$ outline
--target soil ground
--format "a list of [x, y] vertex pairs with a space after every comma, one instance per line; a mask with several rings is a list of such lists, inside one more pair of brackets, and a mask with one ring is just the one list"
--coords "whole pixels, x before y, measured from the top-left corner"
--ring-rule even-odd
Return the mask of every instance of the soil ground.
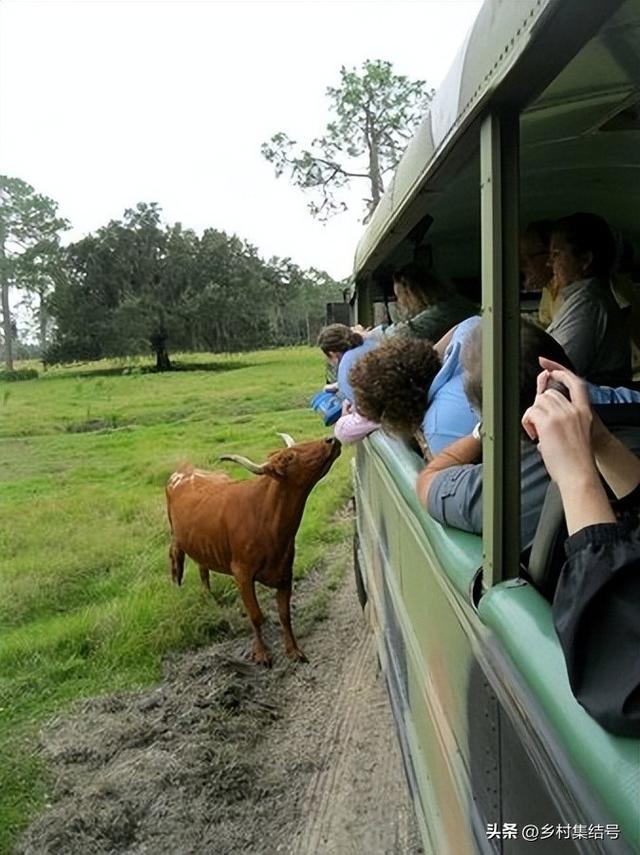
[[[311, 662], [305, 665], [292, 664], [283, 656], [280, 635], [273, 621], [265, 633], [274, 653], [274, 669], [264, 671], [246, 660], [249, 636], [168, 659], [162, 682], [150, 691], [106, 696], [81, 704], [71, 716], [51, 722], [42, 734], [42, 751], [53, 781], [47, 808], [26, 831], [15, 850], [22, 855], [101, 855], [106, 852], [133, 855], [186, 855], [190, 853], [237, 853], [309, 855], [415, 855], [422, 852], [392, 720], [371, 637], [356, 599], [347, 543], [329, 558], [346, 566], [344, 581], [328, 601], [327, 616], [299, 638]], [[321, 590], [322, 579], [310, 577], [293, 594], [298, 613]], [[261, 597], [266, 607], [271, 594]]]

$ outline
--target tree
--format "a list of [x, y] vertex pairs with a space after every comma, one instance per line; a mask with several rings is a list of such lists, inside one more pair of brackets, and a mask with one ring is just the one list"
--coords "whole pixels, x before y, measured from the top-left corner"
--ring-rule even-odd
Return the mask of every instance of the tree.
[[47, 352], [47, 361], [90, 359], [141, 352], [150, 348], [156, 356], [157, 371], [170, 370], [169, 343], [173, 347], [189, 346], [192, 341], [190, 330], [190, 293], [195, 277], [196, 234], [177, 225], [163, 227], [160, 222], [161, 212], [157, 203], [139, 203], [135, 208], [126, 210], [122, 220], [114, 220], [66, 250], [67, 275], [57, 286], [49, 304], [58, 324], [55, 340]]
[[268, 319], [269, 296], [264, 286], [265, 265], [258, 255], [256, 248], [239, 238], [214, 229], [206, 229], [199, 242], [196, 264], [197, 268], [197, 287], [194, 294], [193, 315], [199, 339], [212, 351], [248, 350], [272, 344]]
[[45, 240], [38, 244], [33, 250], [23, 253], [17, 265], [19, 273], [18, 280], [24, 282], [24, 295], [18, 306], [28, 309], [29, 315], [26, 325], [30, 335], [36, 334], [38, 342], [37, 350], [41, 355], [46, 349], [51, 323], [49, 303], [55, 284], [64, 274], [64, 254], [57, 237], [53, 240]]
[[55, 278], [55, 289], [47, 303], [56, 321], [54, 336], [44, 355], [47, 362], [63, 362], [142, 353], [151, 347], [156, 355], [156, 368], [163, 371], [172, 367], [168, 349], [196, 350], [204, 346], [211, 351], [239, 351], [315, 340], [316, 331], [324, 319], [325, 303], [340, 296], [340, 286], [319, 270], [303, 271], [289, 259], [264, 261], [252, 244], [214, 229], [206, 229], [200, 237], [178, 224], [163, 226], [160, 220], [161, 212], [156, 204], [140, 204], [126, 211], [122, 220], [114, 221], [63, 250], [62, 275]]
[[69, 227], [67, 221], [57, 216], [57, 204], [49, 197], [36, 193], [33, 187], [20, 179], [1, 175], [0, 180], [0, 283], [5, 361], [7, 371], [13, 370], [12, 321], [9, 297], [11, 286], [45, 294], [46, 270], [51, 271], [59, 251], [59, 232]]
[[313, 140], [309, 149], [300, 147], [282, 131], [277, 133], [260, 148], [263, 156], [274, 165], [277, 178], [288, 172], [294, 185], [313, 193], [316, 198], [309, 203], [310, 213], [323, 221], [348, 208], [340, 198], [340, 191], [350, 185], [354, 178], [368, 181], [370, 197], [365, 199], [366, 213], [363, 221], [367, 222], [378, 204], [384, 191], [384, 179], [388, 172], [393, 170], [433, 96], [433, 90], [427, 92], [424, 80], [411, 81], [406, 76], [394, 74], [391, 62], [366, 60], [361, 70], [340, 68], [340, 86], [326, 90], [333, 116], [326, 126], [324, 135]]

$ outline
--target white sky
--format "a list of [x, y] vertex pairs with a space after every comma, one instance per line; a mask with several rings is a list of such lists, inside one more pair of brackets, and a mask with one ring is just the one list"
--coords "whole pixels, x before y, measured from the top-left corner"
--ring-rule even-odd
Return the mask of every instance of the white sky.
[[213, 226], [253, 242], [263, 256], [289, 256], [301, 266], [323, 268], [339, 279], [350, 273], [354, 249], [363, 228], [358, 221], [367, 185], [355, 191], [352, 209], [324, 226], [313, 220], [306, 207], [308, 197], [283, 178], [276, 179], [271, 165], [260, 155], [260, 145], [279, 129], [305, 144], [322, 132], [327, 116], [325, 88], [337, 84], [340, 65], [358, 65], [367, 58], [391, 60], [396, 71], [438, 87], [481, 4], [481, 0], [151, 0], [0, 0], [0, 172], [22, 178], [58, 202], [60, 211], [74, 226], [65, 240], [78, 239], [140, 201], [160, 203], [166, 222], [179, 221], [198, 232]]

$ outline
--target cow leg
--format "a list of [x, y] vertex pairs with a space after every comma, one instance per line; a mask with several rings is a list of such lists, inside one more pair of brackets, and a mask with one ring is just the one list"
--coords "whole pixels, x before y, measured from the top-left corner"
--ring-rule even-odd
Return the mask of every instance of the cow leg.
[[211, 593], [210, 580], [209, 569], [203, 565], [199, 565], [199, 570], [201, 582], [203, 586], [207, 592]]
[[303, 651], [299, 648], [292, 629], [290, 611], [291, 589], [292, 589], [291, 578], [288, 582], [276, 590], [276, 599], [280, 621], [283, 628], [285, 639], [285, 651], [287, 656], [295, 661], [304, 662], [309, 662]]
[[264, 665], [266, 667], [271, 667], [272, 661], [270, 651], [263, 641], [262, 636], [261, 628], [264, 618], [256, 597], [254, 583], [254, 579], [240, 579], [234, 572], [234, 577], [238, 586], [243, 603], [249, 617], [252, 623], [254, 632], [253, 649], [253, 658], [256, 663]]
[[169, 552], [170, 564], [170, 571], [173, 582], [180, 586], [182, 583], [184, 573], [185, 553], [178, 545], [176, 539], [172, 538]]

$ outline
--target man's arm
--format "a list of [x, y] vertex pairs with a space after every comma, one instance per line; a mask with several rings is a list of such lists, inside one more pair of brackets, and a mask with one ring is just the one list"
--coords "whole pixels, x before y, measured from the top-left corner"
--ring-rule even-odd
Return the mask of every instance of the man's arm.
[[428, 504], [429, 490], [434, 479], [440, 472], [453, 466], [478, 463], [482, 453], [482, 441], [470, 435], [457, 440], [437, 454], [428, 464], [417, 478], [416, 489], [419, 501], [426, 508]]

